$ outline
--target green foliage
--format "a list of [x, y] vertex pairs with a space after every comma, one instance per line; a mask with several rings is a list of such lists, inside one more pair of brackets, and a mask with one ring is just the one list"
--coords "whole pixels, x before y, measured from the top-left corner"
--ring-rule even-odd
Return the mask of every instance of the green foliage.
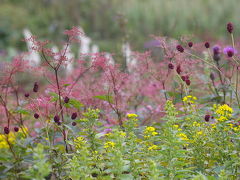
[[51, 171], [51, 167], [50, 163], [49, 163], [45, 153], [44, 152], [44, 147], [42, 144], [38, 144], [37, 147], [34, 148], [32, 152], [33, 154], [33, 161], [31, 162], [31, 166], [29, 166], [28, 170], [25, 171], [23, 176], [26, 178], [34, 180], [44, 180], [46, 176], [48, 176]]
[[68, 153], [65, 152], [63, 144], [59, 143], [54, 144], [50, 142], [54, 135], [47, 127], [43, 127], [41, 133], [47, 133], [47, 138], [40, 139], [36, 142], [23, 136], [10, 135], [16, 139], [11, 140], [11, 151], [7, 152], [7, 147], [0, 149], [5, 155], [0, 157], [3, 163], [0, 167], [1, 172], [5, 174], [1, 178], [10, 178], [15, 177], [40, 180], [49, 177], [57, 179], [168, 179], [194, 179], [198, 180], [213, 179], [238, 179], [240, 172], [240, 153], [239, 145], [240, 141], [239, 134], [240, 128], [234, 124], [239, 119], [233, 119], [231, 115], [233, 109], [226, 105], [215, 105], [211, 110], [217, 121], [213, 123], [205, 122], [201, 110], [197, 109], [197, 98], [190, 95], [183, 98], [183, 105], [180, 111], [173, 105], [172, 101], [167, 101], [165, 107], [165, 115], [162, 119], [164, 123], [160, 123], [150, 126], [139, 126], [138, 117], [136, 114], [127, 114], [126, 119], [122, 126], [115, 125], [110, 128], [104, 128], [99, 120], [100, 110], [96, 109], [87, 109], [81, 116], [81, 118], [75, 120], [78, 125], [78, 130], [69, 127], [68, 138], [67, 142], [70, 148]]

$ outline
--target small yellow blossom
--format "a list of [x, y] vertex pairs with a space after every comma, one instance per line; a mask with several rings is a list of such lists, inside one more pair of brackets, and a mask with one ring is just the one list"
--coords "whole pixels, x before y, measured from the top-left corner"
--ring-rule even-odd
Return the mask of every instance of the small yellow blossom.
[[157, 145], [153, 145], [149, 147], [148, 148], [149, 151], [153, 150], [157, 150], [158, 148], [158, 146]]
[[203, 132], [202, 131], [198, 131], [197, 134], [198, 135], [203, 135]]
[[122, 131], [120, 131], [120, 136], [122, 137], [126, 137], [126, 133]]
[[154, 132], [156, 130], [155, 127], [148, 126], [150, 127], [146, 127], [145, 132]]
[[139, 116], [136, 114], [127, 114], [127, 117], [130, 118], [137, 118]]
[[104, 144], [104, 148], [108, 149], [109, 148], [114, 148], [115, 147], [115, 143], [111, 141], [109, 141]]
[[173, 128], [178, 129], [179, 125], [173, 125]]
[[197, 99], [195, 96], [187, 95], [189, 96], [185, 96], [183, 99], [183, 102], [190, 104], [194, 104]]
[[193, 126], [196, 127], [200, 127], [201, 124], [195, 121], [194, 123], [193, 121]]
[[156, 132], [152, 132], [152, 136], [155, 136], [159, 134]]
[[84, 137], [80, 137], [82, 136], [75, 138], [74, 140], [74, 144], [77, 149], [79, 149], [83, 147], [86, 143], [86, 139], [85, 141]]
[[16, 139], [15, 133], [11, 132], [7, 135], [5, 134], [0, 134], [0, 149], [3, 148], [9, 148], [9, 144], [7, 143], [14, 144]]
[[182, 133], [178, 134], [177, 136], [181, 138], [182, 140], [187, 141], [189, 140], [186, 134]]

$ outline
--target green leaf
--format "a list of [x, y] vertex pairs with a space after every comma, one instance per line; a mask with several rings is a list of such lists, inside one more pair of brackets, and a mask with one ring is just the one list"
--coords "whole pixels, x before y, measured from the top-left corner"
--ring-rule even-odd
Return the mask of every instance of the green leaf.
[[78, 109], [79, 109], [84, 106], [81, 102], [75, 99], [70, 99], [68, 103], [69, 104]]
[[67, 87], [71, 85], [72, 84], [65, 84], [62, 86]]
[[19, 109], [14, 112], [16, 113], [21, 113], [19, 114], [29, 115], [30, 114], [27, 110], [23, 109]]
[[113, 97], [108, 95], [100, 95], [92, 97], [98, 99], [105, 101], [110, 102], [108, 103], [113, 103]]

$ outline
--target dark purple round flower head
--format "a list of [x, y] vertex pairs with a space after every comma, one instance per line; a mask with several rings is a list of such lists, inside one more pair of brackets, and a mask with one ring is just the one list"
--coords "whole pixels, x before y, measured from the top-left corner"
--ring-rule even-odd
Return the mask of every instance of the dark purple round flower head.
[[184, 48], [180, 45], [177, 45], [176, 48], [179, 52], [183, 53], [184, 52]]
[[38, 89], [39, 87], [37, 82], [34, 83], [33, 92], [38, 92]]
[[39, 118], [39, 114], [35, 113], [34, 116], [34, 118], [38, 119]]
[[193, 46], [193, 42], [188, 42], [188, 46], [191, 48]]
[[211, 117], [208, 113], [206, 116], [205, 114], [205, 118], [204, 118], [206, 122], [210, 122], [209, 121]]
[[220, 59], [220, 46], [216, 45], [213, 47], [213, 58], [215, 61], [219, 61]]
[[215, 79], [215, 77], [213, 73], [210, 73], [210, 78], [213, 82]]
[[213, 50], [213, 54], [215, 55], [216, 54], [220, 54], [220, 46], [216, 45], [212, 48]]
[[14, 127], [14, 131], [17, 132], [19, 131], [19, 128], [18, 127]]
[[186, 80], [186, 76], [181, 76], [181, 78], [184, 82]]
[[191, 82], [189, 79], [185, 79], [187, 80], [185, 81], [188, 86], [192, 83]]
[[57, 115], [55, 115], [54, 118], [54, 122], [57, 123], [60, 121], [60, 117]]
[[210, 48], [210, 43], [209, 42], [205, 42], [205, 46], [206, 48]]
[[67, 103], [68, 103], [70, 99], [66, 96], [64, 99], [64, 102]]
[[8, 127], [4, 127], [4, 132], [5, 134], [9, 134], [10, 132], [9, 128]]
[[174, 69], [174, 65], [171, 63], [169, 63], [168, 66], [169, 69]]
[[72, 112], [71, 119], [73, 120], [77, 118], [77, 113], [75, 111], [73, 114]]
[[227, 22], [227, 30], [229, 33], [233, 33], [234, 28], [233, 23], [229, 22], [228, 24]]
[[72, 122], [72, 126], [76, 126], [78, 124], [76, 122]]
[[29, 93], [25, 93], [24, 95], [26, 98], [29, 97], [30, 94]]
[[223, 50], [224, 54], [225, 54], [229, 57], [233, 57], [237, 52], [233, 47], [229, 46], [223, 49], [225, 50]]
[[181, 67], [182, 66], [178, 65], [176, 70], [179, 75], [182, 71], [181, 68]]

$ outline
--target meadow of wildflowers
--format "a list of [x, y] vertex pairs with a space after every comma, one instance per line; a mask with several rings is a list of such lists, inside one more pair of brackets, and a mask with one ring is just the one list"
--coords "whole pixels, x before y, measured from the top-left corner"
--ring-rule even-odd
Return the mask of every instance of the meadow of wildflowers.
[[[226, 27], [226, 33], [230, 41], [222, 42], [197, 42], [186, 37], [179, 41], [164, 37], [154, 37], [163, 53], [160, 61], [154, 61], [151, 56], [151, 52], [129, 52], [126, 57], [134, 59], [134, 63], [126, 63], [127, 67], [121, 64], [113, 64], [104, 52], [81, 54], [78, 59], [70, 59], [67, 55], [70, 47], [79, 42], [79, 36], [85, 35], [77, 26], [65, 31], [66, 40], [63, 51], [54, 52], [52, 43], [46, 40], [42, 41], [33, 36], [24, 40], [31, 42], [33, 51], [37, 51], [41, 56], [41, 62], [40, 66], [34, 66], [24, 59], [25, 53], [19, 54], [9, 63], [2, 64], [0, 75], [0, 122], [1, 126], [0, 143], [0, 179], [62, 179], [66, 180], [91, 179], [217, 179], [225, 180], [240, 179], [240, 127], [239, 110], [240, 106], [239, 91], [239, 68], [240, 58], [239, 53], [240, 45], [234, 35], [237, 31], [232, 23], [228, 23]], [[31, 87], [22, 86], [23, 77], [27, 77], [31, 82]], [[73, 69], [70, 74], [65, 71], [68, 65], [69, 61], [73, 61]]]

